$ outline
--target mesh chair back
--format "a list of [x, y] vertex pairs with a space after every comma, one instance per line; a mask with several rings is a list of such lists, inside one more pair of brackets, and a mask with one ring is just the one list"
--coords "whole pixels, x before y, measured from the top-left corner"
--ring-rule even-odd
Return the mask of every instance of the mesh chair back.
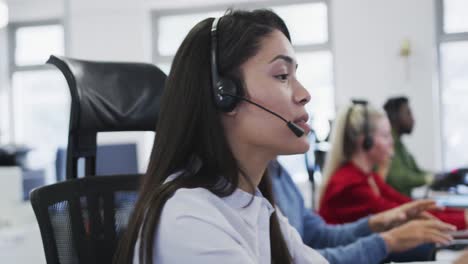
[[31, 193], [31, 202], [39, 223], [47, 263], [59, 263], [63, 264], [74, 263], [111, 263], [119, 237], [125, 229], [137, 197], [138, 182], [140, 178], [138, 175], [117, 175], [119, 176], [95, 177], [89, 177], [69, 180], [35, 189]]

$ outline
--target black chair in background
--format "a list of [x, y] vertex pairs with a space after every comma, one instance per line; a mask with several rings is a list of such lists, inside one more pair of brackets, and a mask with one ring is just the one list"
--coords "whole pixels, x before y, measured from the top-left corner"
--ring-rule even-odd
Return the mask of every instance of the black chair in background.
[[[71, 109], [66, 166], [67, 164], [66, 181], [35, 189], [31, 193], [31, 202], [39, 224], [47, 263], [111, 263], [119, 237], [125, 229], [136, 198], [140, 178], [138, 174], [96, 177], [96, 165], [97, 133], [116, 131], [155, 131], [161, 96], [166, 76], [162, 71], [153, 65], [140, 63], [124, 63], [94, 62], [51, 56], [47, 62], [54, 65], [65, 75], [71, 94]], [[78, 161], [82, 157], [85, 161], [85, 177], [78, 178]]]

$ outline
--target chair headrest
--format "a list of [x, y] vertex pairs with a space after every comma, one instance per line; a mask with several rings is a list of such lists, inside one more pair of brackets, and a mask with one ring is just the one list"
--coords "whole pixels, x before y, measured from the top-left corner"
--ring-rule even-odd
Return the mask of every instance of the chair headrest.
[[47, 62], [56, 66], [64, 75], [68, 83], [71, 94], [72, 106], [70, 121], [70, 132], [74, 133], [79, 131], [94, 132], [119, 131], [155, 131], [160, 105], [160, 99], [164, 86], [166, 76], [159, 68], [152, 64], [142, 63], [102, 62], [80, 60], [71, 58], [51, 56]]

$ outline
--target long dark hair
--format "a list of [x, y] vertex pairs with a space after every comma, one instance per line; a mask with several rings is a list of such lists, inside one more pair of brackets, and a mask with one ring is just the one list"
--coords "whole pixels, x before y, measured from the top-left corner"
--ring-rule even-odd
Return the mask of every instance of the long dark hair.
[[[163, 95], [153, 148], [147, 173], [143, 178], [139, 197], [125, 235], [120, 245], [114, 263], [132, 263], [136, 241], [140, 237], [140, 246], [137, 250], [140, 263], [152, 263], [155, 230], [157, 230], [162, 210], [166, 202], [178, 189], [202, 187], [221, 197], [231, 195], [238, 186], [239, 181], [238, 176], [241, 169], [228, 144], [221, 121], [220, 113], [213, 104], [210, 77], [210, 32], [213, 18], [208, 18], [197, 24], [188, 34], [176, 53]], [[241, 65], [258, 52], [261, 40], [276, 30], [281, 31], [290, 40], [288, 29], [281, 18], [270, 10], [238, 11], [228, 10], [218, 24], [218, 67], [220, 75], [233, 79], [242, 85]], [[276, 213], [270, 219], [271, 263], [291, 263], [291, 257], [281, 232]], [[269, 179], [265, 175], [258, 186], [264, 197], [274, 204]], [[168, 176], [182, 170], [183, 174], [169, 182], [164, 183]], [[194, 156], [201, 160], [201, 168], [193, 171]]]

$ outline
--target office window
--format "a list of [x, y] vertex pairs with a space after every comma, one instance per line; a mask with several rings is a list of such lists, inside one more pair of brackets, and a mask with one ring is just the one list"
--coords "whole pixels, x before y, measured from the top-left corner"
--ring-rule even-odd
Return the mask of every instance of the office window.
[[468, 2], [465, 0], [443, 0], [443, 28], [444, 32], [449, 34], [454, 33], [468, 32], [468, 19], [466, 19], [468, 14]]
[[14, 56], [14, 62], [16, 66], [42, 65], [46, 61], [50, 54], [64, 54], [63, 31], [63, 27], [60, 25], [45, 25], [43, 26], [30, 26], [18, 27], [15, 31], [15, 44], [16, 44]]
[[[66, 82], [62, 74], [54, 67], [45, 64], [50, 54], [59, 55], [64, 55], [64, 30], [60, 22], [18, 23], [13, 23], [9, 26], [10, 52], [10, 81], [11, 85], [10, 100], [11, 105], [10, 122], [10, 144], [23, 145], [31, 149], [28, 161], [28, 166], [53, 172], [52, 165], [55, 159], [55, 153], [58, 146], [66, 146], [67, 142], [70, 97]], [[48, 175], [49, 179], [53, 179], [53, 175]]]
[[193, 13], [177, 15], [165, 16], [161, 16], [157, 24], [157, 53], [164, 56], [174, 56], [178, 48], [187, 34], [194, 25], [203, 19], [209, 17], [216, 17], [222, 15], [222, 11], [213, 11], [215, 12], [199, 13]]
[[[297, 74], [299, 79], [311, 94], [312, 98], [307, 108], [311, 118], [310, 122], [317, 131], [317, 135], [327, 135], [329, 128], [329, 120], [333, 119], [335, 115], [333, 69], [333, 54], [331, 50], [329, 27], [329, 2], [325, 0], [321, 1], [287, 1], [277, 2], [268, 6], [268, 2], [263, 2], [237, 5], [234, 7], [243, 9], [270, 8], [282, 17], [289, 29], [299, 65]], [[155, 11], [152, 17], [153, 33], [153, 62], [168, 74], [174, 54], [185, 36], [194, 25], [206, 17], [216, 17], [222, 15], [227, 6], [220, 6], [211, 8], [192, 10], [183, 10]], [[294, 156], [281, 158], [288, 167], [289, 171], [297, 181], [305, 181], [307, 177], [303, 154]]]
[[12, 75], [15, 121], [15, 137], [18, 142], [31, 146], [49, 145], [50, 146], [65, 145], [67, 141], [68, 116], [62, 114], [69, 111], [69, 94], [66, 84], [64, 86], [62, 74], [58, 70], [44, 69], [45, 70], [23, 71], [16, 72]]
[[321, 44], [326, 43], [328, 40], [327, 5], [322, 2], [314, 3], [294, 4], [279, 6], [273, 6], [272, 8], [286, 23], [290, 32], [294, 45]]
[[465, 152], [468, 148], [468, 141], [465, 136], [468, 134], [468, 118], [466, 114], [468, 111], [468, 107], [466, 103], [468, 100], [468, 77], [466, 73], [468, 72], [468, 21], [466, 18], [468, 14], [468, 3], [464, 0], [438, 0], [439, 6], [437, 10], [439, 11], [438, 24], [440, 64], [441, 101], [442, 119], [442, 138], [444, 163], [445, 169], [450, 169], [468, 164], [468, 157]]

